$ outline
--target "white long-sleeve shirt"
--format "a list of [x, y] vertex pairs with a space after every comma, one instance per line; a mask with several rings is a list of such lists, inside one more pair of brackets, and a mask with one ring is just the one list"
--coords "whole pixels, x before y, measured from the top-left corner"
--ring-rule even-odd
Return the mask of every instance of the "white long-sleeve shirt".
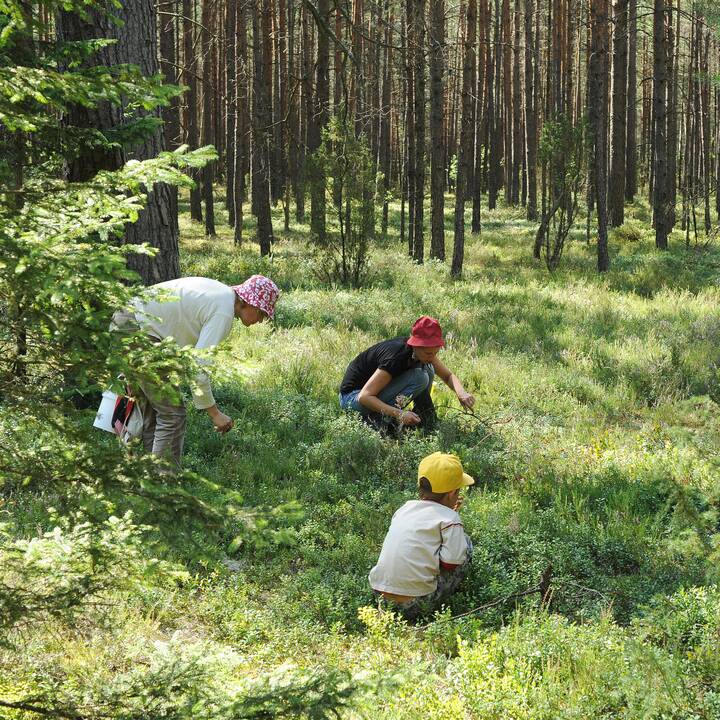
[[[180, 347], [190, 346], [200, 349], [212, 348], [223, 341], [230, 333], [234, 316], [234, 306], [236, 295], [233, 289], [217, 281], [201, 277], [185, 277], [156, 284], [151, 288], [162, 292], [158, 300], [143, 303], [137, 300], [134, 307], [136, 318], [142, 328], [152, 336], [163, 339], [171, 336]], [[195, 379], [197, 388], [193, 395], [194, 404], [199, 409], [205, 409], [215, 404], [208, 376], [200, 372]]]

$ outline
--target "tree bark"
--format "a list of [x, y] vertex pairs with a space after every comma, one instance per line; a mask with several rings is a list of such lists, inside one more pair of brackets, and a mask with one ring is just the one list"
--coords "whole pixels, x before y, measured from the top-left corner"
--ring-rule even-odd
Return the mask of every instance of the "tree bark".
[[445, 35], [445, 0], [432, 0], [431, 5], [431, 15], [429, 44], [430, 52], [430, 97], [431, 101], [430, 114], [431, 156], [431, 243], [430, 253], [431, 258], [445, 260], [444, 212], [445, 166], [446, 162], [445, 153], [443, 120], [444, 100], [444, 72], [446, 44]]
[[425, 170], [425, 24], [425, 0], [409, 0], [415, 4], [414, 15], [415, 29], [413, 34], [415, 39], [414, 53], [414, 91], [413, 95], [414, 107], [415, 151], [415, 184], [413, 258], [417, 263], [422, 263], [424, 259], [424, 192]]
[[626, 130], [626, 152], [625, 199], [629, 202], [633, 202], [637, 187], [637, 59], [637, 0], [629, 0], [628, 64], [627, 105], [626, 115], [627, 119]]
[[589, 110], [594, 150], [592, 160], [592, 167], [597, 207], [598, 227], [597, 262], [599, 272], [606, 272], [609, 268], [608, 240], [607, 231], [607, 111], [608, 39], [608, 0], [591, 0], [591, 47], [589, 69]]
[[243, 237], [243, 222], [244, 218], [243, 205], [245, 200], [246, 190], [245, 178], [249, 163], [250, 127], [248, 108], [249, 101], [248, 86], [248, 73], [246, 8], [244, 4], [239, 4], [236, 13], [236, 38], [237, 66], [238, 70], [236, 78], [236, 122], [233, 190], [235, 219], [234, 228], [234, 244], [240, 245]]
[[386, 0], [385, 10], [388, 20], [385, 35], [385, 49], [380, 111], [380, 165], [383, 175], [383, 187], [381, 232], [383, 237], [387, 236], [389, 215], [389, 201], [388, 196], [391, 185], [392, 155], [392, 65], [393, 57], [392, 52], [393, 38], [392, 34], [393, 18], [390, 12], [390, 1]]
[[525, 98], [526, 132], [527, 179], [528, 189], [527, 220], [532, 221], [537, 220], [537, 119], [535, 103], [534, 52], [535, 43], [538, 39], [533, 37], [532, 23], [533, 25], [534, 4], [533, 0], [525, 0], [524, 26], [525, 30]]
[[[328, 115], [329, 91], [329, 42], [326, 28], [318, 24], [316, 67], [316, 79], [314, 99], [312, 111], [307, 119], [308, 123], [308, 154], [312, 154], [320, 147], [322, 130], [327, 123]], [[311, 231], [321, 244], [325, 242], [326, 236], [326, 213], [325, 192], [326, 180], [323, 170], [313, 162], [311, 190]], [[317, 11], [322, 21], [326, 26], [329, 21], [329, 0], [318, 0]]]
[[[195, 52], [195, 0], [183, 0], [183, 80], [188, 89], [185, 95], [186, 106], [185, 121], [186, 137], [185, 141], [192, 149], [199, 146], [199, 133], [197, 121], [198, 100], [197, 83], [197, 58]], [[190, 190], [190, 213], [193, 220], [202, 222], [203, 218], [201, 201], [200, 170], [191, 170], [189, 174], [195, 182], [195, 186]]]
[[[161, 69], [165, 83], [174, 85], [178, 84], [176, 40], [176, 24], [177, 4], [176, 0], [169, 0], [159, 6], [163, 9], [158, 14], [160, 46]], [[180, 145], [180, 98], [176, 96], [170, 99], [170, 104], [162, 109], [164, 141], [165, 149], [174, 150]]]
[[[154, 4], [149, 0], [138, 0], [113, 12], [123, 23], [117, 24], [106, 15], [90, 11], [84, 21], [76, 13], [60, 12], [57, 19], [57, 36], [60, 41], [85, 41], [100, 38], [115, 38], [117, 43], [101, 49], [87, 61], [87, 66], [109, 66], [121, 64], [138, 65], [145, 76], [158, 74], [157, 19]], [[137, 272], [145, 286], [178, 277], [180, 273], [179, 260], [176, 188], [158, 182], [149, 193], [146, 206], [135, 223], [127, 227], [122, 242], [126, 244], [150, 243], [159, 252], [153, 257], [143, 254], [131, 254], [128, 259], [128, 266]], [[120, 169], [129, 159], [145, 160], [155, 157], [163, 150], [163, 132], [159, 127], [146, 137], [142, 143], [131, 147], [115, 148], [89, 147], [83, 150], [68, 169], [68, 181], [88, 181], [99, 171]], [[93, 108], [74, 106], [68, 113], [69, 125], [107, 131], [116, 130], [130, 119], [121, 107], [104, 102]], [[157, 109], [152, 115], [160, 116]]]
[[314, 115], [314, 99], [312, 79], [312, 71], [314, 66], [312, 37], [310, 31], [309, 10], [304, 2], [301, 11], [302, 55], [302, 93], [303, 101], [299, 106], [298, 131], [299, 159], [298, 184], [296, 190], [296, 218], [298, 222], [305, 222], [305, 193], [308, 170], [307, 156], [309, 152], [310, 132], [309, 126]]
[[478, 11], [478, 71], [475, 110], [475, 151], [472, 195], [473, 200], [471, 232], [475, 234], [479, 233], [481, 229], [481, 206], [482, 194], [486, 180], [483, 173], [484, 169], [484, 159], [488, 153], [482, 153], [487, 144], [487, 113], [485, 109], [487, 94], [486, 90], [489, 53], [489, 0], [480, 0]]
[[513, 157], [513, 129], [512, 125], [513, 111], [512, 72], [513, 43], [511, 33], [510, 0], [502, 0], [502, 21], [501, 30], [502, 44], [500, 48], [502, 60], [502, 80], [503, 94], [501, 132], [503, 147], [504, 175], [503, 180], [505, 205], [513, 205], [512, 183]]
[[653, 203], [656, 237], [656, 248], [668, 249], [668, 202], [666, 176], [667, 170], [667, 38], [665, 28], [666, 5], [664, 0], [654, 0], [653, 21], [653, 145], [654, 149], [653, 160]]
[[610, 225], [616, 227], [622, 225], [624, 221], [626, 143], [627, 81], [627, 22], [628, 0], [616, 0], [613, 7], [614, 21], [612, 76], [612, 121], [611, 164], [609, 190], [609, 203]]
[[488, 209], [492, 210], [496, 208], [498, 192], [501, 181], [501, 163], [502, 127], [499, 115], [500, 74], [501, 68], [499, 47], [500, 43], [500, 0], [495, 0], [495, 11], [493, 39], [492, 67], [488, 68], [489, 77], [488, 96], [488, 105], [487, 112], [490, 138], [489, 157], [490, 165], [488, 179]]
[[513, 103], [512, 114], [512, 163], [511, 186], [510, 191], [512, 204], [517, 205], [520, 201], [520, 192], [524, 134], [522, 109], [521, 104], [521, 67], [520, 62], [521, 42], [520, 38], [521, 16], [521, 0], [515, 0], [513, 21], [514, 25], [513, 54], [513, 69], [512, 92]]
[[459, 277], [462, 272], [464, 257], [464, 220], [465, 198], [472, 155], [472, 146], [474, 134], [473, 125], [469, 120], [473, 113], [473, 100], [472, 95], [475, 84], [475, 43], [477, 20], [477, 9], [476, 0], [467, 0], [467, 9], [463, 47], [463, 79], [461, 104], [462, 108], [461, 134], [458, 152], [458, 159], [454, 224], [454, 247], [451, 273], [453, 277]]
[[228, 212], [228, 224], [233, 228], [235, 224], [235, 206], [236, 202], [235, 185], [235, 175], [237, 160], [236, 146], [237, 138], [237, 113], [238, 109], [237, 76], [237, 34], [238, 30], [237, 15], [237, 3], [233, 0], [228, 0], [226, 7], [225, 28], [225, 50], [226, 100], [226, 200], [225, 204]]
[[415, 91], [414, 74], [415, 74], [413, 48], [417, 41], [415, 36], [416, 24], [414, 17], [415, 7], [415, 0], [407, 0], [406, 7], [406, 27], [404, 52], [406, 95], [405, 113], [406, 153], [406, 182], [408, 206], [408, 255], [413, 258], [414, 242], [416, 187], [416, 141], [417, 137], [415, 128], [414, 95]]
[[[212, 46], [211, 29], [213, 22], [211, 0], [202, 0], [202, 28], [201, 33], [203, 53], [203, 112], [202, 139], [203, 145], [210, 145], [215, 144], [212, 119], [214, 118], [213, 108], [214, 82], [213, 84]], [[210, 237], [214, 237], [216, 233], [215, 228], [213, 187], [214, 177], [214, 162], [210, 162], [205, 165], [202, 174], [203, 196], [205, 207], [205, 234]]]
[[267, 44], [272, 42], [268, 32], [269, 24], [270, 0], [253, 0], [252, 20], [253, 34], [253, 59], [254, 65], [253, 88], [254, 103], [253, 124], [254, 147], [253, 170], [255, 177], [253, 188], [257, 220], [257, 240], [260, 246], [260, 251], [263, 256], [270, 254], [273, 237], [270, 209], [270, 156], [272, 143], [270, 138], [271, 128], [271, 101], [272, 83], [271, 68], [267, 66]]
[[668, 13], [666, 33], [667, 51], [666, 59], [668, 84], [667, 107], [667, 158], [666, 191], [668, 202], [666, 219], [667, 233], [671, 232], [676, 222], [677, 182], [677, 155], [678, 135], [677, 112], [678, 84], [675, 76], [677, 71], [676, 65], [675, 38], [672, 15], [672, 0], [668, 4]]

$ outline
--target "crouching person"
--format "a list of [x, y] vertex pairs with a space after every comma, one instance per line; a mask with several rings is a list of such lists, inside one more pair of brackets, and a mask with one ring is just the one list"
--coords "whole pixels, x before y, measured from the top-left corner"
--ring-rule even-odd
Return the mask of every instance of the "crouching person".
[[472, 555], [472, 543], [466, 534], [458, 511], [462, 503], [460, 492], [462, 488], [474, 484], [474, 479], [464, 472], [460, 461], [455, 455], [436, 452], [421, 460], [418, 473], [419, 500], [408, 501], [395, 512], [377, 563], [369, 575], [369, 582], [375, 594], [385, 599], [408, 620], [412, 621], [437, 609], [457, 588], [467, 571]]
[[[456, 395], [461, 405], [469, 409], [474, 406], [475, 398], [465, 390], [459, 379], [439, 360], [438, 355], [445, 343], [438, 320], [423, 315], [414, 324], [409, 337], [398, 337], [375, 344], [355, 357], [347, 368], [341, 384], [339, 397], [341, 409], [359, 412], [364, 420], [383, 432], [393, 432], [403, 426], [420, 426], [426, 430], [432, 430], [437, 420], [435, 409], [431, 396], [431, 389], [435, 375], [439, 376]], [[405, 408], [412, 401], [413, 411]]]

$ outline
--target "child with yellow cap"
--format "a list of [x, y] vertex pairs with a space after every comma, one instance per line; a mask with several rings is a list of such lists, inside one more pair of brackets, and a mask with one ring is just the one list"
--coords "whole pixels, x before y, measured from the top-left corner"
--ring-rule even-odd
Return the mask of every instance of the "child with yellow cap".
[[369, 582], [375, 593], [389, 601], [409, 620], [413, 620], [441, 605], [457, 588], [467, 571], [472, 553], [472, 543], [466, 534], [458, 511], [462, 503], [460, 489], [474, 484], [474, 479], [463, 471], [462, 463], [455, 455], [437, 452], [424, 458], [419, 465], [418, 474], [419, 500], [408, 501], [394, 514], [377, 563], [369, 575]]

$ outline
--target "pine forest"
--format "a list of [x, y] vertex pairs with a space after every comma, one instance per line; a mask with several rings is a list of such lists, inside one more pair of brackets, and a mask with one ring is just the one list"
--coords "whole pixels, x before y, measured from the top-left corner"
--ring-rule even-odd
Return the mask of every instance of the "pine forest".
[[720, 3], [712, 0], [0, 0], [0, 720], [262, 720], [270, 718], [424, 720], [720, 720]]

